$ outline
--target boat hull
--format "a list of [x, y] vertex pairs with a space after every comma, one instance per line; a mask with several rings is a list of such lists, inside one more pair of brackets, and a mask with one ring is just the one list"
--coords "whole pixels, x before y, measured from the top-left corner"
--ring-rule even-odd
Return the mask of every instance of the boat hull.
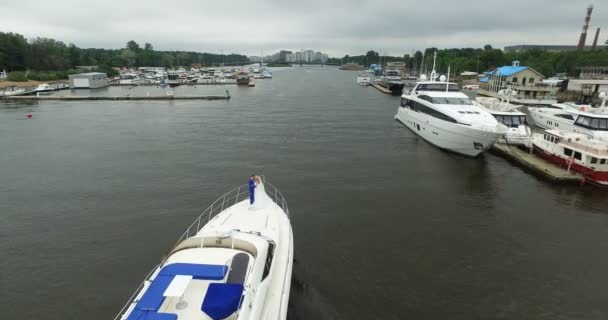
[[[596, 171], [593, 169], [575, 162], [570, 164], [570, 170], [583, 175], [585, 179], [594, 184], [604, 187], [608, 187], [608, 171]], [[568, 168], [569, 163], [569, 159], [567, 159], [546, 151], [537, 145], [533, 143], [533, 148], [536, 155], [545, 160], [561, 167]]]
[[400, 107], [396, 119], [426, 141], [442, 149], [471, 157], [476, 157], [490, 148], [504, 135], [502, 133], [486, 131], [463, 125], [444, 121], [410, 109]]

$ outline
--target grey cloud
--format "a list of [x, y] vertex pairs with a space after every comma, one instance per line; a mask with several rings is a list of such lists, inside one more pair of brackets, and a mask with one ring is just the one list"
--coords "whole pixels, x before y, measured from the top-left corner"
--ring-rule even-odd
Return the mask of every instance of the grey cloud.
[[[158, 49], [218, 52], [222, 50], [250, 54], [270, 53], [274, 50], [308, 48], [324, 51], [336, 56], [347, 54], [360, 54], [372, 49], [388, 54], [401, 54], [425, 47], [479, 47], [489, 43], [497, 47], [513, 44], [531, 43], [554, 44], [576, 44], [587, 4], [581, 1], [563, 0], [513, 0], [509, 1], [481, 0], [458, 1], [420, 0], [333, 1], [325, 0], [274, 0], [256, 1], [238, 0], [214, 2], [208, 1], [170, 1], [148, 0], [86, 2], [71, 0], [57, 0], [50, 2], [24, 0], [0, 3], [0, 31], [21, 33], [28, 37], [44, 36], [85, 47], [121, 48], [131, 38], [141, 43], [150, 42]], [[596, 4], [591, 24], [591, 33], [608, 18], [608, 10]]]

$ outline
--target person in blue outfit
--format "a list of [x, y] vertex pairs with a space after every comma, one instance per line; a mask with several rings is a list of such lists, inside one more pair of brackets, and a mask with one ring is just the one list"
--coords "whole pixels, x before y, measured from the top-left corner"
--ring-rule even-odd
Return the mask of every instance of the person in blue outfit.
[[256, 186], [255, 175], [251, 175], [248, 182], [249, 187], [250, 199], [250, 204], [253, 204], [255, 200], [255, 190]]

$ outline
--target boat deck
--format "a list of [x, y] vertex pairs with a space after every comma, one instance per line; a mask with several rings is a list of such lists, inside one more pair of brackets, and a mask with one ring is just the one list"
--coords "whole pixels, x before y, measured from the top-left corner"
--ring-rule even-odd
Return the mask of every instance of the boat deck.
[[523, 150], [515, 146], [497, 143], [493, 146], [492, 151], [499, 155], [544, 178], [557, 182], [574, 184], [576, 183], [580, 183], [583, 177], [577, 173], [569, 172], [565, 169], [550, 163], [540, 158], [535, 156], [528, 151]]

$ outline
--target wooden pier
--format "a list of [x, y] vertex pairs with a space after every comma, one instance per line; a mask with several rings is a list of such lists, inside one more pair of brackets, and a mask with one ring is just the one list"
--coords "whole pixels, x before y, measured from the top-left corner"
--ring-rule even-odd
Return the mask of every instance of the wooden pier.
[[392, 92], [386, 88], [378, 84], [374, 83], [372, 83], [371, 86], [386, 94], [392, 94]]
[[22, 100], [31, 101], [48, 100], [71, 101], [81, 101], [86, 100], [93, 101], [97, 100], [98, 101], [111, 100], [115, 101], [120, 100], [226, 100], [230, 99], [230, 95], [202, 96], [181, 96], [166, 95], [162, 96], [11, 96], [3, 97], [0, 99], [18, 101]]
[[555, 165], [535, 156], [528, 151], [521, 149], [516, 146], [497, 143], [493, 146], [492, 151], [497, 154], [535, 174], [551, 181], [563, 183], [576, 184], [580, 183], [583, 178], [581, 175], [573, 172], [569, 172], [565, 169]]

